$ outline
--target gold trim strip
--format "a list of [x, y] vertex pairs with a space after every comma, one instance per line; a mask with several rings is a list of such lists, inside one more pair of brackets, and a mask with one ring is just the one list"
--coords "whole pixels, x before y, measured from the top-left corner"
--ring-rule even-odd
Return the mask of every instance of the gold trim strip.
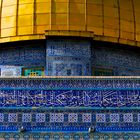
[[83, 37], [87, 37], [94, 38], [94, 33], [93, 32], [83, 31], [72, 31], [68, 30], [70, 31], [62, 30], [53, 30], [49, 31], [51, 30], [46, 30], [45, 33], [46, 36], [70, 36]]

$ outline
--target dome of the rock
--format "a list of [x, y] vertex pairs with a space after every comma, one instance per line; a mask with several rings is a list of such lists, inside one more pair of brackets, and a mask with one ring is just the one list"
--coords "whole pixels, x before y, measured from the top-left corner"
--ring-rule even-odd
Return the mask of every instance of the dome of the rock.
[[[101, 72], [104, 76], [104, 70], [108, 68], [107, 74], [116, 75], [138, 75], [140, 72], [139, 50], [140, 44], [140, 20], [139, 16], [140, 12], [140, 0], [0, 0], [0, 29], [1, 57], [1, 61], [0, 65], [13, 65], [25, 67], [31, 66], [32, 67], [43, 67], [45, 75], [95, 75]], [[3, 48], [7, 47], [9, 45], [9, 51]], [[23, 52], [24, 57], [20, 57]], [[74, 63], [70, 63], [70, 61], [74, 61]], [[31, 62], [27, 59], [30, 58]], [[55, 61], [61, 61], [58, 63]], [[23, 63], [23, 58], [25, 59]], [[98, 72], [96, 73], [96, 68]]]
[[[81, 36], [87, 36], [92, 35], [88, 33], [94, 33], [94, 40], [103, 40], [107, 41], [116, 42], [138, 46], [140, 46], [140, 22], [139, 18], [140, 10], [140, 0], [0, 0], [1, 29], [0, 36], [0, 42], [16, 41], [21, 40], [43, 39], [46, 37], [45, 34], [47, 35], [47, 31], [66, 31], [63, 33], [53, 32], [53, 35], [57, 35], [61, 34], [77, 36], [77, 32], [76, 31], [80, 32], [84, 32]], [[68, 32], [72, 30], [74, 32]]]

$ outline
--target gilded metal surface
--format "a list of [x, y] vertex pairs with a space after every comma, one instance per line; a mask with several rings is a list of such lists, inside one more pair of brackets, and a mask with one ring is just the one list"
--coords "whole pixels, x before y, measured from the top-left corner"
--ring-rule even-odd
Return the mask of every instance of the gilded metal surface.
[[[75, 31], [90, 32], [94, 32], [94, 40], [102, 40], [138, 46], [140, 46], [140, 20], [139, 16], [140, 12], [140, 0], [0, 0], [0, 13], [1, 19], [0, 23], [1, 27], [0, 38], [0, 42], [5, 42], [23, 40], [41, 39], [45, 38], [45, 31], [55, 30]], [[75, 36], [75, 32], [73, 32], [73, 36]]]

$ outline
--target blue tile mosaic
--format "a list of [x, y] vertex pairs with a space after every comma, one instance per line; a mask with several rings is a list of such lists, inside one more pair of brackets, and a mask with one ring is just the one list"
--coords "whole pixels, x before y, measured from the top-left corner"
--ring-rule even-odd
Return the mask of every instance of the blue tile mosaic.
[[[6, 131], [15, 132], [19, 132], [19, 129], [24, 125], [24, 129], [28, 132], [84, 132], [82, 133], [87, 132], [88, 134], [88, 131], [91, 126], [95, 128], [95, 132], [129, 132], [131, 131], [138, 132], [140, 131], [140, 125], [139, 127], [140, 121], [140, 114], [138, 109], [134, 110], [122, 109], [110, 109], [112, 110], [106, 109], [74, 109], [70, 108], [48, 109], [43, 108], [31, 109], [23, 108], [25, 109], [6, 109], [0, 110], [1, 116], [0, 128], [0, 132], [8, 132]], [[40, 118], [37, 117], [40, 116]]]
[[0, 101], [0, 106], [2, 107], [7, 106], [5, 107], [11, 106], [16, 107], [20, 107], [24, 106], [28, 107], [32, 106], [39, 107], [37, 106], [56, 107], [64, 107], [62, 106], [71, 107], [123, 107], [127, 106], [128, 107], [139, 107], [140, 103], [139, 104], [140, 90], [140, 80], [138, 79], [69, 79], [45, 79], [37, 78], [29, 79], [23, 78], [25, 79], [14, 79], [10, 78], [12, 79], [0, 79], [0, 94], [1, 92]]
[[[71, 139], [78, 140], [89, 140], [93, 139], [98, 140], [104, 139], [105, 140], [130, 140], [140, 140], [140, 79], [138, 78], [95, 78], [96, 79], [90, 78], [47, 78], [49, 79], [43, 78], [0, 78], [0, 139], [10, 140], [10, 138], [17, 140], [22, 139], [27, 140], [31, 139], [36, 140], [47, 140], [51, 139], [58, 140], [67, 140]], [[100, 47], [91, 47], [90, 41], [68, 40], [64, 39], [58, 40], [47, 40], [46, 47], [41, 46], [30, 46], [15, 48], [9, 48], [8, 51], [3, 49], [0, 52], [0, 65], [4, 66], [9, 65], [24, 67], [40, 66], [46, 67], [46, 75], [77, 75], [91, 75], [91, 67], [99, 68], [112, 69], [115, 75], [139, 75], [140, 71], [139, 54], [134, 52], [118, 50]], [[95, 132], [91, 133], [88, 132], [90, 127], [94, 127]], [[21, 132], [22, 127], [27, 131]]]
[[[46, 44], [42, 42], [37, 44], [33, 43], [30, 45], [24, 45], [25, 43], [23, 45], [7, 47], [8, 51], [2, 47], [1, 46], [0, 53], [0, 66], [20, 66], [21, 68], [26, 67], [26, 68], [37, 67], [43, 67], [45, 70], [45, 75], [54, 76], [58, 75], [59, 76], [71, 76], [69, 75], [76, 76], [87, 76], [99, 74], [99, 70], [103, 70], [102, 74], [115, 75], [120, 75], [118, 76], [127, 75], [131, 75], [129, 76], [136, 75], [140, 75], [140, 57], [139, 52], [130, 50], [129, 48], [125, 50], [121, 48], [117, 48], [118, 44], [111, 47], [110, 46], [109, 42], [107, 48], [102, 42], [102, 45], [97, 43], [92, 42], [88, 40], [70, 39], [48, 39], [47, 41], [46, 39]], [[97, 72], [93, 72], [97, 70], [98, 70]]]
[[139, 107], [140, 105], [139, 98], [140, 100], [140, 90], [134, 90], [136, 89], [130, 90], [82, 90], [39, 90], [23, 89], [19, 90], [11, 89], [3, 89], [5, 90], [0, 90], [0, 95], [1, 93], [0, 100], [0, 107], [32, 107], [30, 106], [39, 107], [88, 107], [99, 107], [97, 108], [104, 107]]
[[14, 140], [20, 140], [18, 139], [27, 140], [32, 140], [30, 139], [35, 140], [130, 140], [128, 139], [133, 140], [139, 140], [140, 136], [140, 135], [136, 133], [136, 134], [131, 133], [123, 134], [125, 133], [113, 134], [109, 134], [103, 133], [99, 135], [98, 133], [91, 134], [85, 133], [72, 133], [68, 134], [64, 133], [34, 133], [34, 135], [29, 133], [24, 134], [20, 134], [16, 133], [18, 134], [8, 133], [10, 134], [3, 134], [1, 140], [10, 140], [11, 137]]
[[[55, 139], [60, 140], [64, 139], [65, 140], [72, 139], [76, 140], [107, 139], [114, 140], [120, 138], [125, 140], [130, 138], [138, 140], [140, 137], [140, 107], [139, 109], [140, 79], [138, 78], [93, 78], [50, 78], [41, 78], [38, 77], [34, 78], [1, 78], [0, 81], [0, 139], [10, 140], [10, 138], [14, 138], [14, 140], [18, 140], [20, 138], [27, 140], [31, 139], [38, 140], [42, 139], [43, 140]], [[95, 132], [89, 133], [89, 128], [93, 127]], [[20, 132], [23, 126], [25, 132]]]
[[12, 45], [12, 48], [5, 49], [1, 49], [0, 52], [0, 65], [6, 66], [4, 65], [19, 66], [25, 66], [25, 67], [29, 66], [27, 67], [31, 66], [29, 67], [36, 66], [45, 66], [46, 62], [46, 60], [45, 47], [41, 45], [36, 45], [36, 44], [34, 45], [30, 45], [32, 46], [26, 45], [20, 45], [23, 47], [13, 47]]
[[111, 47], [110, 43], [109, 45], [108, 43], [108, 47], [104, 47], [104, 45], [102, 46], [98, 44], [96, 44], [96, 47], [93, 45], [94, 46], [92, 50], [92, 59], [91, 61], [93, 69], [97, 68], [101, 68], [111, 70], [113, 70], [114, 75], [121, 76], [130, 76], [134, 75], [135, 76], [139, 76], [140, 74], [140, 55], [139, 51], [134, 51], [127, 49], [119, 49], [118, 50], [117, 45]]
[[47, 75], [65, 76], [69, 76], [73, 75], [74, 76], [91, 75], [91, 61], [90, 63], [91, 57], [91, 43], [88, 41], [73, 40], [59, 39], [55, 39], [53, 40], [47, 40], [47, 55], [46, 59], [47, 67], [46, 66]]
[[44, 77], [29, 78], [29, 80], [26, 76], [25, 78], [0, 78], [0, 89], [3, 90], [14, 89], [14, 87], [17, 91], [19, 89], [42, 90], [60, 90], [58, 89], [65, 90], [105, 90], [116, 90], [114, 89], [121, 90], [139, 90], [140, 86], [140, 79], [138, 78], [132, 77], [134, 78], [109, 78], [111, 77], [105, 78], [84, 78], [70, 78], [72, 79], [66, 78], [60, 78], [62, 77], [56, 78], [42, 78]]

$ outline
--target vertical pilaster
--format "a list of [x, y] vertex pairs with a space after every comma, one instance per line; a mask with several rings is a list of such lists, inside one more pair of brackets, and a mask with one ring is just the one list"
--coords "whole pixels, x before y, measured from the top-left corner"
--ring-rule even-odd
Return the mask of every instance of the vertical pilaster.
[[119, 41], [121, 33], [121, 25], [120, 27], [121, 23], [120, 10], [120, 4], [119, 0], [117, 0], [118, 6], [118, 12], [119, 24], [119, 34], [118, 41]]
[[67, 25], [69, 31], [70, 29], [70, 0], [68, 0], [67, 5]]
[[33, 14], [33, 34], [36, 34], [36, 0], [34, 0], [34, 4], [33, 7], [34, 5]]
[[85, 0], [85, 31], [87, 31], [87, 0]]
[[135, 11], [135, 7], [134, 2], [135, 1], [131, 0], [132, 4], [133, 15], [134, 19], [133, 24], [134, 22], [134, 39], [136, 42], [136, 22]]
[[52, 30], [52, 4], [53, 0], [50, 0], [50, 30]]
[[2, 14], [2, 9], [3, 5], [2, 7], [3, 3], [3, 0], [1, 0], [1, 4], [0, 11], [0, 38], [1, 36], [1, 26]]
[[102, 25], [103, 31], [102, 29], [103, 32], [103, 36], [104, 34], [104, 0], [102, 0]]
[[17, 0], [17, 4], [16, 15], [16, 37], [18, 34], [18, 17], [19, 5], [19, 0]]

